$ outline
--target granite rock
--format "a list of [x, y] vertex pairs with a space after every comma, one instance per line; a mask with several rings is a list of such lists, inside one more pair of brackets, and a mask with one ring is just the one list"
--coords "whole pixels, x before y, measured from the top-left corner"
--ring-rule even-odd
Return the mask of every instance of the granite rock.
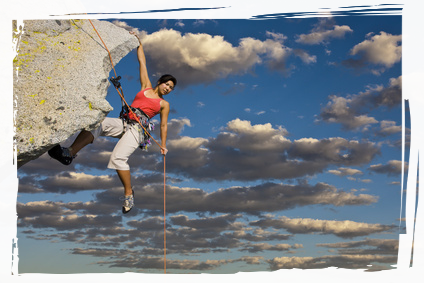
[[[90, 130], [95, 129], [113, 108], [106, 100], [107, 90], [110, 84], [109, 77], [112, 67], [108, 53], [89, 21], [89, 20], [38, 20], [24, 21], [23, 34], [19, 37], [18, 54], [14, 60], [14, 93], [16, 116], [15, 116], [17, 159], [18, 168], [27, 162], [36, 159], [55, 145], [64, 141], [77, 132], [83, 129]], [[115, 65], [132, 50], [138, 46], [138, 40], [124, 29], [106, 21], [92, 20], [93, 24], [101, 36], [110, 52]]]

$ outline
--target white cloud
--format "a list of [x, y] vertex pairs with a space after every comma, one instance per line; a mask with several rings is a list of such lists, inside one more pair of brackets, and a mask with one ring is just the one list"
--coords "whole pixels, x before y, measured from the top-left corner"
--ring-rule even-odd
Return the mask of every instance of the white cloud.
[[[334, 123], [341, 123], [346, 130], [367, 130], [370, 124], [378, 124], [378, 121], [373, 117], [368, 116], [367, 112], [379, 107], [386, 107], [391, 108], [400, 104], [402, 99], [401, 86], [402, 77], [401, 76], [397, 78], [391, 78], [388, 87], [384, 87], [380, 85], [374, 86], [367, 86], [366, 90], [357, 94], [344, 97], [333, 95], [329, 96], [329, 101], [326, 106], [321, 109], [320, 115], [323, 121]], [[383, 122], [381, 134], [385, 134], [384, 130], [388, 133], [399, 128], [386, 128], [389, 126], [388, 122]]]
[[317, 57], [314, 55], [309, 55], [306, 51], [298, 49], [295, 49], [294, 52], [295, 55], [297, 56], [306, 64], [316, 63], [317, 61]]
[[328, 17], [319, 18], [317, 23], [314, 27], [309, 34], [301, 34], [297, 36], [296, 42], [307, 44], [311, 45], [324, 43], [334, 38], [344, 38], [345, 34], [354, 31], [350, 27], [346, 25], [340, 26], [335, 24], [334, 18], [333, 18], [330, 13]]
[[249, 38], [241, 39], [239, 47], [234, 47], [221, 36], [212, 36], [208, 34], [198, 34], [188, 33], [183, 35], [179, 32], [171, 29], [163, 29], [159, 31], [151, 34], [143, 33], [142, 40], [146, 54], [152, 59], [152, 67], [156, 72], [165, 73], [184, 74], [184, 77], [178, 78], [183, 84], [194, 83], [210, 82], [216, 79], [225, 77], [231, 74], [241, 73], [245, 72], [254, 65], [261, 62], [259, 53], [264, 53], [263, 42]]
[[139, 32], [138, 28], [136, 28], [129, 26], [126, 22], [122, 21], [115, 20], [114, 22], [113, 20], [113, 24], [114, 24], [119, 27], [120, 27], [128, 31], [135, 31], [133, 32], [139, 33]]
[[175, 24], [175, 26], [180, 27], [184, 27], [185, 25], [182, 20], [178, 20]]
[[357, 114], [348, 104], [352, 103], [353, 100], [333, 95], [329, 97], [330, 100], [322, 111], [321, 114], [325, 121], [332, 123], [341, 123], [345, 129], [350, 130], [356, 130], [361, 128], [365, 128], [369, 125], [379, 123], [376, 119], [365, 114]]
[[[424, 240], [406, 239], [367, 239], [365, 240], [341, 243], [321, 244], [317, 246], [331, 248], [336, 248], [340, 249], [340, 253], [353, 255], [376, 255], [381, 254], [385, 255], [390, 254], [397, 256], [405, 254], [424, 254]], [[406, 262], [403, 257], [398, 257], [398, 262], [402, 261]], [[361, 249], [362, 245], [366, 249]], [[403, 220], [397, 219], [404, 222], [406, 218]]]
[[284, 229], [291, 233], [298, 234], [308, 234], [312, 233], [325, 234], [333, 234], [340, 237], [347, 238], [368, 235], [375, 233], [385, 232], [394, 228], [392, 226], [379, 224], [371, 224], [360, 222], [356, 222], [348, 220], [341, 221], [331, 220], [323, 220], [307, 218], [289, 218], [284, 216], [277, 219], [266, 219], [255, 221], [250, 224], [262, 227], [272, 227], [278, 229]]
[[[238, 46], [234, 46], [219, 35], [214, 36], [204, 33], [195, 34], [191, 33], [182, 34], [181, 32], [171, 29], [163, 29], [148, 35], [145, 31], [139, 32], [146, 55], [150, 58], [152, 63], [150, 67], [152, 74], [172, 73], [176, 76], [180, 85], [207, 83], [232, 75], [243, 74], [249, 71], [257, 64], [266, 64], [270, 69], [287, 73], [294, 67], [288, 67], [286, 61], [293, 55], [299, 56], [303, 62], [310, 64], [316, 62], [316, 57], [309, 55], [306, 51], [300, 50], [295, 51], [283, 44], [286, 38], [283, 34], [267, 32], [268, 38], [263, 41], [250, 37], [240, 39]], [[115, 24], [130, 30], [134, 30], [125, 23], [116, 21]]]
[[[335, 164], [349, 166], [359, 165], [370, 162], [379, 151], [378, 146], [371, 142], [359, 142], [354, 140], [350, 141], [342, 138], [317, 139], [307, 138], [292, 141], [287, 138], [288, 132], [283, 126], [274, 126], [269, 123], [252, 125], [251, 121], [237, 119], [228, 122], [226, 127], [221, 129], [217, 136], [206, 139], [200, 138], [182, 137], [179, 130], [169, 140], [170, 157], [167, 163], [169, 167], [169, 172], [180, 173], [188, 177], [201, 180], [252, 180], [272, 178], [281, 179], [303, 177], [321, 172], [328, 166]], [[146, 165], [140, 162], [138, 166], [145, 168]], [[182, 121], [175, 124], [180, 125]]]
[[341, 63], [347, 67], [354, 68], [358, 70], [367, 71], [378, 76], [385, 72], [389, 68], [393, 67], [393, 65], [400, 62], [402, 53], [402, 48], [401, 43], [402, 39], [402, 35], [392, 35], [381, 31], [379, 35], [368, 34], [366, 40], [356, 45], [351, 50], [349, 55], [356, 56], [343, 61]]
[[383, 136], [386, 136], [402, 132], [402, 126], [397, 126], [395, 121], [391, 121], [383, 120], [384, 121], [380, 121], [380, 131], [377, 133]]
[[351, 55], [361, 55], [363, 59], [373, 64], [379, 64], [384, 66], [388, 68], [393, 66], [396, 63], [400, 61], [402, 52], [402, 48], [399, 43], [403, 40], [401, 35], [392, 35], [385, 32], [381, 31], [379, 35], [372, 36], [372, 38], [370, 34], [368, 39], [354, 46], [351, 51]]
[[347, 168], [341, 167], [336, 170], [329, 170], [328, 172], [335, 175], [340, 176], [350, 176], [358, 174], [363, 174], [362, 171], [358, 170], [359, 169]]
[[404, 165], [405, 172], [408, 168], [408, 164], [409, 163], [398, 160], [391, 160], [386, 163], [388, 164], [382, 164], [370, 165], [369, 170], [370, 170], [377, 173], [392, 175], [397, 175], [401, 174], [402, 170], [402, 165]]

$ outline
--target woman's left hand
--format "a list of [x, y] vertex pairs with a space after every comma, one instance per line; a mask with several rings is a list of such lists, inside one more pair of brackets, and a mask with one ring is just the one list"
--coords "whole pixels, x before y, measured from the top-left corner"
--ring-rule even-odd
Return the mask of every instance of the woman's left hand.
[[161, 153], [162, 155], [166, 155], [168, 151], [166, 148], [161, 148]]

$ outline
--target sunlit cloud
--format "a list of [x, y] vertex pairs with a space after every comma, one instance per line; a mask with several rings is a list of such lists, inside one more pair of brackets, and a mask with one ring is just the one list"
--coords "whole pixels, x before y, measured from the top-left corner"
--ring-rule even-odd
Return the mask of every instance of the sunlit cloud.
[[405, 162], [398, 160], [390, 160], [385, 164], [380, 164], [370, 165], [369, 170], [376, 173], [391, 175], [400, 175], [402, 172], [402, 166], [404, 167], [404, 171], [406, 172], [408, 168], [408, 166], [407, 162]]
[[[360, 57], [357, 59], [352, 58], [342, 62], [345, 66], [355, 68], [364, 68], [370, 65], [372, 74], [380, 75], [395, 64], [400, 62], [402, 54], [402, 48], [401, 44], [402, 40], [402, 35], [394, 35], [381, 31], [380, 34], [375, 35], [371, 33], [367, 35], [367, 39], [353, 47], [350, 52], [350, 55]], [[376, 66], [380, 68], [375, 68]]]
[[306, 34], [301, 34], [297, 36], [296, 42], [312, 45], [317, 44], [321, 44], [326, 42], [332, 39], [344, 38], [346, 34], [354, 31], [348, 26], [344, 25], [340, 26], [335, 24], [334, 18], [330, 17], [327, 18], [321, 18], [311, 31], [310, 33]]
[[[329, 101], [326, 106], [321, 109], [320, 118], [324, 121], [330, 123], [338, 123], [342, 124], [343, 128], [347, 130], [357, 130], [368, 126], [372, 124], [377, 124], [378, 122], [376, 118], [368, 116], [368, 112], [379, 107], [384, 107], [391, 108], [400, 105], [402, 97], [401, 90], [401, 77], [396, 78], [392, 78], [389, 83], [389, 86], [385, 88], [381, 85], [377, 86], [369, 86], [367, 90], [358, 94], [345, 97], [333, 95], [329, 96]], [[382, 130], [378, 133], [393, 133], [394, 129], [398, 132], [399, 128], [391, 128], [393, 125], [386, 122], [381, 122]]]

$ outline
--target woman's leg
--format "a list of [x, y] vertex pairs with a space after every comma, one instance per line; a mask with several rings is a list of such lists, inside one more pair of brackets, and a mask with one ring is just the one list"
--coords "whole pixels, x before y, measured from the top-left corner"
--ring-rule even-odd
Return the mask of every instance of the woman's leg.
[[132, 190], [130, 168], [128, 164], [128, 160], [134, 151], [139, 147], [140, 141], [140, 134], [135, 126], [130, 126], [125, 133], [120, 139], [112, 152], [108, 166], [111, 169], [115, 169], [124, 187], [124, 192], [125, 196], [132, 195]]
[[131, 177], [130, 170], [116, 170], [117, 173], [124, 187], [124, 192], [125, 196], [128, 196], [132, 195]]
[[73, 143], [68, 149], [69, 149], [71, 155], [74, 156], [84, 147], [89, 144], [93, 142], [94, 138], [93, 134], [91, 132], [84, 130], [82, 130]]

